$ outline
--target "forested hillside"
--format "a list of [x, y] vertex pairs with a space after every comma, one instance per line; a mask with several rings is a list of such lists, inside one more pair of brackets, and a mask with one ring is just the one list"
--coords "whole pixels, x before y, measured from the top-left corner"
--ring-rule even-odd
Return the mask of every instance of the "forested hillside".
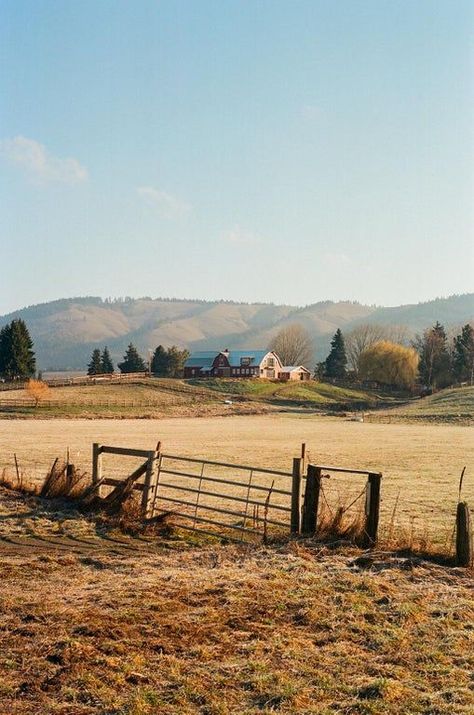
[[417, 304], [388, 308], [362, 305], [355, 302], [320, 302], [304, 307], [282, 305], [151, 298], [104, 300], [98, 297], [83, 297], [59, 300], [28, 307], [0, 317], [0, 327], [15, 318], [22, 318], [27, 324], [35, 344], [39, 369], [81, 369], [85, 367], [94, 347], [108, 345], [115, 362], [120, 358], [129, 342], [133, 342], [144, 355], [160, 343], [166, 346], [174, 344], [191, 349], [246, 347], [265, 347], [276, 332], [284, 325], [295, 322], [303, 324], [313, 337], [315, 360], [326, 356], [331, 336], [339, 326], [344, 332], [361, 323], [406, 324], [414, 334], [438, 320], [448, 326], [467, 322], [474, 317], [474, 293]]

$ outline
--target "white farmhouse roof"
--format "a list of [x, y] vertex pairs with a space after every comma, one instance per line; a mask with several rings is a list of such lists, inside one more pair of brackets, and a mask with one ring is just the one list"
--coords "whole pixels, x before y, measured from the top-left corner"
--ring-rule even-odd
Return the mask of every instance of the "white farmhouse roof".
[[303, 370], [307, 372], [309, 372], [309, 370], [303, 366], [301, 365], [297, 366], [283, 366], [281, 369], [282, 372], [291, 372], [302, 369]]

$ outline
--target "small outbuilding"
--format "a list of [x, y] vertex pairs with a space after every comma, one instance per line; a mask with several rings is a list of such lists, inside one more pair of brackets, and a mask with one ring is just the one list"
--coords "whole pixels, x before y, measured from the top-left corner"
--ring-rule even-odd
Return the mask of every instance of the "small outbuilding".
[[299, 366], [282, 366], [279, 375], [279, 379], [282, 381], [305, 381], [310, 380], [311, 374], [309, 370], [300, 364]]

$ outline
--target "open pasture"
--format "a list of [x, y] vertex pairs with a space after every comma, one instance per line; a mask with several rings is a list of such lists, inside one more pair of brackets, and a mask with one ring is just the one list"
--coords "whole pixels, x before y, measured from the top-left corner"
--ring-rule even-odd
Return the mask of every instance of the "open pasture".
[[[467, 466], [462, 497], [474, 505], [474, 442], [470, 427], [447, 425], [375, 424], [352, 422], [334, 418], [276, 414], [263, 416], [238, 416], [221, 419], [105, 420], [37, 420], [33, 421], [11, 420], [0, 422], [0, 468], [14, 469], [13, 454], [16, 453], [21, 470], [26, 474], [44, 476], [55, 456], [64, 458], [69, 447], [71, 461], [84, 470], [90, 470], [92, 442], [152, 450], [160, 439], [167, 453], [291, 471], [292, 458], [299, 455], [301, 443], [305, 442], [311, 463], [365, 469], [383, 473], [381, 527], [387, 529], [395, 511], [394, 525], [419, 534], [426, 532], [431, 540], [443, 543], [451, 534], [461, 468]], [[323, 485], [331, 506], [351, 501], [364, 487], [363, 477], [332, 475]], [[107, 455], [103, 471], [111, 476], [120, 474], [130, 463]]]

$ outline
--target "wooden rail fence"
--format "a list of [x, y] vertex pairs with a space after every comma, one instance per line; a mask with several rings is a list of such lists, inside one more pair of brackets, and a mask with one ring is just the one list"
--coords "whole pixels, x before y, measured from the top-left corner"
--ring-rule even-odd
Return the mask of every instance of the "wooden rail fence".
[[104, 475], [103, 455], [141, 458], [145, 461], [126, 478], [133, 482], [133, 488], [142, 493], [141, 506], [143, 518], [151, 519], [159, 514], [167, 514], [175, 519], [180, 528], [217, 535], [209, 527], [217, 527], [225, 535], [238, 535], [238, 540], [259, 536], [265, 538], [269, 529], [276, 533], [298, 535], [317, 535], [323, 477], [340, 473], [367, 477], [366, 485], [359, 496], [365, 495], [364, 545], [369, 546], [376, 544], [380, 504], [381, 474], [363, 470], [321, 465], [307, 464], [303, 449], [302, 457], [293, 459], [292, 470], [287, 471], [255, 466], [229, 463], [166, 453], [159, 442], [155, 450], [146, 450], [94, 444], [92, 456], [92, 480], [100, 494], [106, 487], [119, 486], [124, 480]]

